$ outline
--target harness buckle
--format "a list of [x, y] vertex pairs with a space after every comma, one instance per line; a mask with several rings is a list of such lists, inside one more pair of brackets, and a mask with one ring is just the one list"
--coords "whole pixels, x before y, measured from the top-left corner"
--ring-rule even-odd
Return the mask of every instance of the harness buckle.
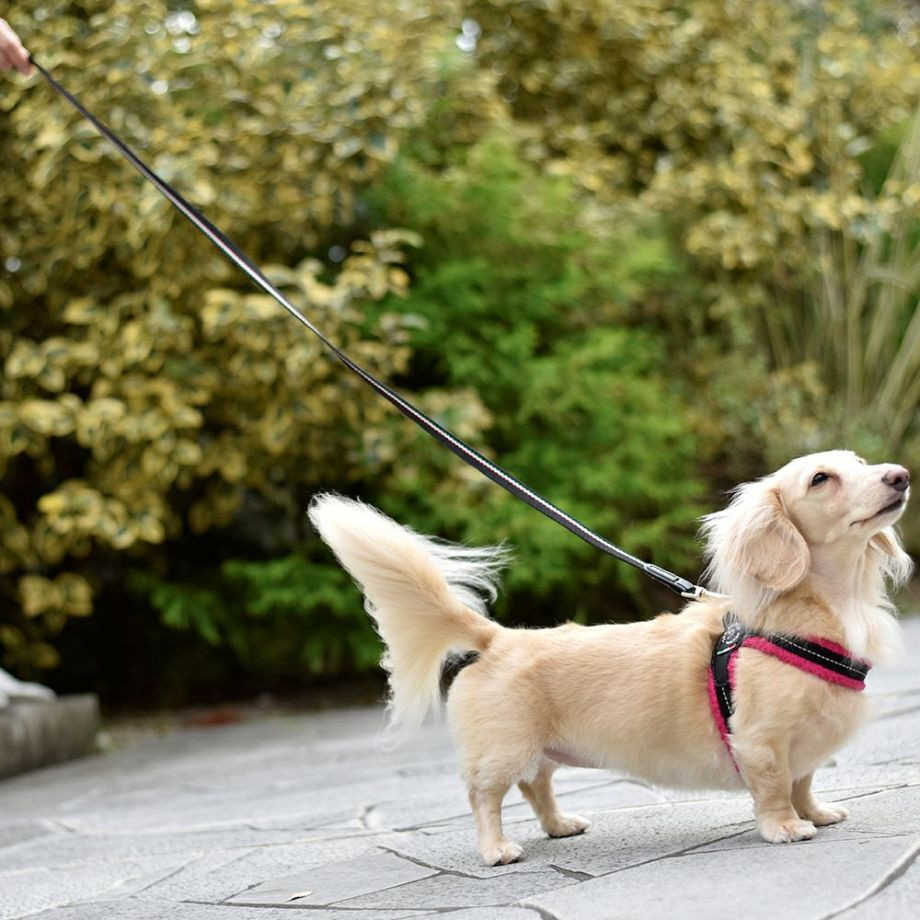
[[739, 622], [733, 621], [728, 626], [716, 645], [715, 654], [720, 655], [729, 654], [737, 649], [744, 641], [747, 636], [747, 632]]

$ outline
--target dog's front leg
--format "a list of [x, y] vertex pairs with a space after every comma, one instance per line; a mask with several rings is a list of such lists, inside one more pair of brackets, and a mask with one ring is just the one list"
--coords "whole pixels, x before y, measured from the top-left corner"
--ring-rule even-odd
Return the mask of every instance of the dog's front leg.
[[753, 798], [758, 828], [763, 838], [768, 842], [781, 843], [810, 839], [816, 835], [816, 827], [812, 822], [801, 817], [793, 805], [793, 783], [789, 765], [788, 750], [780, 745], [738, 745], [733, 749], [743, 777]]
[[813, 773], [797, 780], [793, 783], [792, 802], [797, 812], [802, 818], [812, 822], [815, 826], [824, 826], [834, 824], [844, 820], [849, 815], [845, 808], [837, 804], [821, 803], [817, 802], [813, 795], [811, 788]]
[[523, 851], [518, 844], [505, 838], [502, 829], [501, 813], [502, 801], [510, 786], [505, 785], [483, 788], [471, 786], [469, 790], [469, 798], [478, 833], [478, 849], [485, 863], [492, 866], [516, 862], [521, 858]]

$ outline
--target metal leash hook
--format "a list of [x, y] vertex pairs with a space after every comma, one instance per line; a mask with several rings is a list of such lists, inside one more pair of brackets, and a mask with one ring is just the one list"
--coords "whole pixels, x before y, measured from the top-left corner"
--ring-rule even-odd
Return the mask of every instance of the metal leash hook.
[[726, 602], [730, 600], [730, 596], [718, 592], [714, 592], [697, 584], [692, 591], [684, 592], [679, 592], [682, 597], [694, 600], [710, 600], [720, 602]]
[[649, 577], [683, 597], [719, 599], [723, 597], [660, 567], [639, 559], [599, 535], [505, 471], [398, 394], [353, 360], [330, 340], [270, 282], [258, 267], [218, 228], [209, 221], [177, 191], [157, 174], [122, 140], [75, 97], [51, 76], [50, 72], [30, 55], [29, 60], [56, 93], [77, 110], [148, 181], [216, 247], [257, 286], [274, 299], [317, 338], [343, 364], [407, 417], [472, 467], [516, 497], [601, 551], [640, 570]]

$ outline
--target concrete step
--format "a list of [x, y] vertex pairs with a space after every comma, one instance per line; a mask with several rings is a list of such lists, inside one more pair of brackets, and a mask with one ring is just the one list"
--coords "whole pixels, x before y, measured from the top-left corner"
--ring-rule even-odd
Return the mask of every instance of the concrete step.
[[82, 756], [92, 751], [99, 724], [99, 709], [97, 696], [91, 694], [65, 696], [49, 702], [14, 702], [0, 710], [0, 778], [43, 766]]

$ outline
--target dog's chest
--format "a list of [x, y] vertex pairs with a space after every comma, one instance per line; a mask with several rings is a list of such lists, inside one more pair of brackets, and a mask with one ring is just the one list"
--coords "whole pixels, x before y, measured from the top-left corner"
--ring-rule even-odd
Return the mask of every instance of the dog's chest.
[[[868, 701], [864, 694], [833, 686], [815, 686], [813, 681], [801, 681], [806, 685], [785, 713], [785, 729], [789, 734], [789, 757], [791, 773], [795, 777], [803, 776], [826, 764], [831, 755], [840, 749], [865, 720], [869, 710]], [[783, 736], [783, 726], [774, 736]]]
[[[820, 683], [807, 675], [794, 672], [788, 673], [780, 671], [784, 679], [782, 683], [773, 685], [770, 692], [745, 694], [732, 720], [732, 731], [729, 740], [736, 759], [749, 767], [767, 753], [788, 752], [789, 769], [793, 779], [805, 776], [826, 765], [834, 754], [841, 749], [865, 721], [869, 712], [869, 702], [865, 694], [845, 688]], [[743, 668], [739, 668], [739, 683], [743, 682]]]

